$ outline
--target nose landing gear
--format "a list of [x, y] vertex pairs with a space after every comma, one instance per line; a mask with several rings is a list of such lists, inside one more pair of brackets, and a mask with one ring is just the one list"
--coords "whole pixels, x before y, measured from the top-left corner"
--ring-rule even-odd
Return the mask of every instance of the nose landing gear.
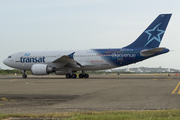
[[22, 70], [23, 76], [22, 74], [22, 78], [27, 78], [26, 71], [27, 70]]

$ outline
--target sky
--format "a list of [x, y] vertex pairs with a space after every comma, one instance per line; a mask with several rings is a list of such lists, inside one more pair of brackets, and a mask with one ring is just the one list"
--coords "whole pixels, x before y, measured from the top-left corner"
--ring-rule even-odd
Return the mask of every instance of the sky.
[[28, 50], [57, 50], [82, 49], [105, 48], [121, 48], [128, 45], [138, 38], [138, 37], [150, 24], [159, 14], [172, 13], [172, 16], [169, 23], [160, 46], [170, 49], [170, 52], [165, 54], [154, 57], [138, 63], [126, 66], [130, 68], [135, 67], [159, 67], [180, 69], [180, 38], [179, 34], [180, 22], [180, 0], [158, 0], [154, 1], [146, 0], [0, 0], [0, 63], [0, 67], [4, 69], [9, 69], [11, 68], [6, 66], [1, 62], [11, 54], [16, 52]]

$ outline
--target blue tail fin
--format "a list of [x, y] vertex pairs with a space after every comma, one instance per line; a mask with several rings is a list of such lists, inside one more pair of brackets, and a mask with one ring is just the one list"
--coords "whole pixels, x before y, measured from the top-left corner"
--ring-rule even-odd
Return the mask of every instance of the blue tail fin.
[[162, 39], [167, 26], [172, 14], [160, 14], [149, 26], [133, 43], [123, 48], [154, 48], [159, 46]]

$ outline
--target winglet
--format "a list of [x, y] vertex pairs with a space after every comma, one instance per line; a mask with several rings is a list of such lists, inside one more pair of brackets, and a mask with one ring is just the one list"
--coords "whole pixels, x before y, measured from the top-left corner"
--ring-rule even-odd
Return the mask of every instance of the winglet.
[[72, 58], [73, 59], [75, 58], [73, 56], [75, 52], [72, 53], [68, 55], [68, 56]]

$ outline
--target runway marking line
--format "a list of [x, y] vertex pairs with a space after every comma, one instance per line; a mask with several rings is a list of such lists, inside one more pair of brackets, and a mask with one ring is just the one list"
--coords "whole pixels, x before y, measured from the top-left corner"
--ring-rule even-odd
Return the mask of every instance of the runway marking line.
[[173, 90], [172, 94], [180, 94], [180, 88], [178, 92], [179, 93], [175, 93], [180, 85], [180, 81], [174, 90]]
[[5, 105], [2, 103], [0, 103], [0, 105]]

